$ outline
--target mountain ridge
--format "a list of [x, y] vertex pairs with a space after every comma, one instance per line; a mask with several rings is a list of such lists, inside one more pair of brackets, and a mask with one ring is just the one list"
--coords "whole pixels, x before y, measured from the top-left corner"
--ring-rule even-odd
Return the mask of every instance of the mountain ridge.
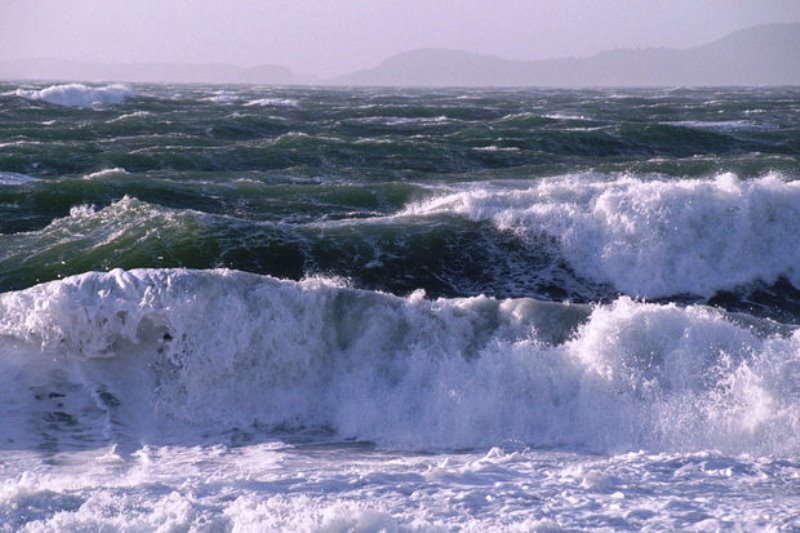
[[586, 57], [570, 57], [531, 61], [506, 59], [490, 55], [443, 48], [421, 48], [407, 51], [388, 57], [376, 66], [329, 78], [297, 74], [287, 67], [278, 65], [260, 65], [245, 67], [222, 63], [190, 64], [160, 63], [127, 63], [119, 64], [43, 59], [0, 61], [0, 80], [46, 80], [258, 84], [281, 85], [380, 86], [488, 86], [590, 87], [595, 86], [714, 86], [737, 85], [800, 85], [800, 22], [754, 26], [737, 31], [705, 44], [681, 50], [655, 47], [611, 49]]
[[701, 86], [726, 85], [800, 85], [800, 23], [755, 26], [738, 31], [706, 44], [682, 50], [663, 48], [628, 48], [603, 51], [589, 57], [522, 61], [441, 48], [426, 48], [401, 53], [386, 59], [376, 67], [365, 69], [336, 78], [336, 83], [357, 85], [486, 86], [649, 86], [672, 85]]

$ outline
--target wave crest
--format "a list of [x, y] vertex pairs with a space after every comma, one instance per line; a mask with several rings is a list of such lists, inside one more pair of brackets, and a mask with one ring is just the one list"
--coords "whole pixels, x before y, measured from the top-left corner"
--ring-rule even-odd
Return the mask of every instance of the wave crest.
[[90, 107], [107, 105], [120, 104], [134, 95], [133, 91], [124, 85], [115, 84], [104, 86], [87, 86], [83, 84], [73, 83], [50, 86], [39, 90], [17, 89], [15, 94], [19, 96], [33, 100], [42, 100], [55, 105], [70, 107]]
[[[540, 302], [531, 299], [499, 300], [483, 297], [429, 301], [416, 294], [406, 299], [315, 280], [296, 283], [231, 271], [141, 270], [87, 274], [0, 296], [0, 330], [2, 365], [19, 377], [0, 399], [13, 415], [4, 424], [18, 432], [33, 425], [13, 418], [34, 414], [31, 383], [48, 383], [66, 397], [59, 401], [70, 406], [70, 396], [85, 394], [101, 410], [105, 434], [150, 438], [177, 424], [184, 440], [187, 427], [221, 436], [234, 428], [326, 428], [345, 438], [368, 440], [387, 447], [413, 449], [460, 448], [515, 443], [608, 450], [675, 450], [718, 449], [751, 453], [796, 452], [800, 419], [796, 396], [800, 334], [766, 321], [745, 321], [708, 308], [637, 303], [627, 298], [596, 308]], [[83, 402], [72, 417], [80, 421], [89, 411]], [[17, 443], [34, 437], [16, 434]]]
[[577, 272], [588, 279], [611, 284], [624, 293], [640, 297], [661, 297], [679, 294], [694, 294], [710, 298], [717, 291], [760, 280], [772, 284], [779, 277], [785, 277], [800, 288], [800, 235], [795, 229], [800, 226], [800, 182], [784, 180], [778, 173], [751, 180], [741, 180], [732, 174], [723, 174], [711, 179], [663, 180], [623, 176], [582, 175], [545, 179], [528, 188], [509, 189], [478, 186], [409, 205], [400, 215], [424, 216], [450, 214], [490, 221], [499, 229], [518, 232], [525, 240], [544, 236], [555, 240], [561, 252]]

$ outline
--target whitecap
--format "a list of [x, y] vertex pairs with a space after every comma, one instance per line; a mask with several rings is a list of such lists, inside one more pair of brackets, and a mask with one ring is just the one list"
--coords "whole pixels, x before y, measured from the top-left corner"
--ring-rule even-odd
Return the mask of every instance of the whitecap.
[[475, 151], [490, 152], [516, 152], [521, 151], [516, 147], [500, 147], [496, 145], [490, 145], [482, 147], [475, 147], [471, 149]]
[[448, 122], [450, 120], [448, 117], [441, 115], [442, 116], [430, 117], [402, 117], [392, 116], [383, 118], [383, 121], [388, 125], [415, 124], [413, 123], [426, 124], [436, 124]]
[[147, 111], [136, 111], [131, 113], [126, 113], [108, 121], [108, 123], [113, 123], [126, 120], [133, 118], [139, 118], [149, 116], [152, 114]]
[[724, 174], [708, 179], [664, 179], [628, 176], [590, 175], [564, 176], [544, 179], [529, 187], [509, 189], [494, 187], [490, 184], [472, 184], [461, 190], [410, 204], [399, 214], [421, 216], [448, 214], [489, 221], [501, 230], [516, 232], [524, 240], [546, 236], [555, 240], [561, 252], [578, 274], [587, 279], [608, 283], [627, 294], [644, 297], [657, 297], [688, 293], [709, 297], [717, 291], [760, 280], [773, 284], [781, 275], [800, 288], [800, 181], [788, 181], [778, 174], [769, 174], [758, 179], [742, 180], [732, 174]]
[[42, 141], [22, 140], [15, 141], [8, 142], [0, 143], [0, 148], [15, 146], [38, 145], [42, 144]]
[[262, 99], [251, 100], [244, 104], [246, 106], [275, 107], [286, 108], [299, 108], [300, 104], [298, 100], [286, 98], [260, 98]]
[[135, 94], [125, 85], [114, 84], [105, 86], [89, 86], [76, 83], [55, 85], [38, 90], [32, 89], [17, 89], [14, 94], [33, 100], [42, 100], [55, 105], [70, 107], [91, 107], [107, 105], [120, 104]]
[[562, 113], [552, 113], [543, 115], [543, 117], [549, 119], [565, 121], [569, 120], [580, 121], [587, 121], [591, 119], [583, 115], [572, 114]]
[[9, 172], [4, 172], [0, 171], [0, 185], [20, 185], [32, 182], [37, 180], [36, 178], [26, 175], [17, 173]]
[[677, 121], [665, 122], [664, 124], [681, 127], [700, 129], [720, 130], [724, 131], [728, 130], [732, 131], [741, 130], [745, 131], [750, 130], [754, 131], [776, 129], [776, 125], [758, 123], [742, 120], [716, 121], [704, 121], [689, 120], [685, 121]]
[[[203, 271], [152, 269], [90, 273], [0, 296], [0, 341], [5, 369], [17, 377], [0, 395], [0, 403], [10, 415], [1, 424], [19, 442], [39, 438], [24, 422], [25, 406], [39, 406], [30, 390], [43, 380], [69, 379], [70, 401], [62, 409], [87, 427], [107, 428], [102, 419], [117, 415], [120, 431], [154, 435], [155, 428], [175, 427], [178, 437], [191, 440], [191, 427], [206, 435], [252, 426], [330, 428], [341, 438], [367, 440], [392, 449], [455, 449], [496, 446], [511, 440], [535, 446], [575, 446], [596, 451], [674, 451], [718, 449], [733, 453], [768, 454], [797, 453], [798, 410], [796, 365], [800, 336], [796, 331], [777, 331], [764, 322], [764, 333], [721, 312], [707, 307], [646, 304], [626, 298], [596, 308], [519, 299], [501, 300], [485, 297], [428, 300], [416, 293], [406, 298], [348, 288], [346, 280], [311, 278], [298, 283], [227, 270]], [[98, 409], [97, 389], [111, 395], [124, 410]]]
[[88, 180], [105, 177], [113, 175], [124, 175], [129, 173], [123, 168], [119, 167], [115, 167], [113, 168], [101, 169], [101, 170], [90, 173], [83, 176], [83, 179]]
[[203, 100], [222, 104], [232, 104], [239, 101], [243, 98], [234, 92], [221, 90], [223, 91], [215, 91], [212, 96], [205, 97]]

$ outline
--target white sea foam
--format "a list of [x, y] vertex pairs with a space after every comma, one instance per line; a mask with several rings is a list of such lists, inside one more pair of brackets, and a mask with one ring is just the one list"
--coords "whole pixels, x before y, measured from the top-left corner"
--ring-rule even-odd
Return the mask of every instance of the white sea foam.
[[489, 146], [477, 147], [471, 149], [475, 151], [490, 152], [516, 152], [520, 149], [516, 147], [500, 147], [496, 145], [487, 145]]
[[401, 117], [397, 116], [381, 117], [375, 117], [375, 122], [384, 123], [388, 125], [415, 124], [415, 123], [424, 124], [441, 124], [450, 121], [447, 116], [441, 115], [442, 116], [428, 117]]
[[74, 218], [74, 219], [94, 216], [96, 213], [96, 207], [93, 205], [81, 204], [81, 205], [70, 207], [69, 218]]
[[770, 174], [758, 179], [741, 180], [731, 173], [708, 179], [664, 180], [625, 176], [617, 177], [590, 174], [559, 177], [541, 180], [526, 188], [500, 188], [487, 184], [468, 185], [463, 189], [409, 205], [400, 215], [427, 216], [449, 214], [490, 221], [499, 229], [517, 232], [524, 239], [546, 237], [554, 239], [562, 254], [579, 274], [589, 279], [610, 283], [630, 295], [652, 297], [689, 293], [708, 296], [719, 290], [758, 280], [772, 282], [783, 275], [800, 288], [800, 181], [788, 181], [778, 174]]
[[97, 171], [84, 175], [82, 179], [90, 180], [109, 176], [114, 175], [125, 175], [129, 173], [123, 168], [117, 167], [113, 168], [108, 168]]
[[133, 118], [139, 118], [149, 116], [152, 114], [147, 111], [136, 111], [131, 113], [126, 113], [108, 121], [108, 123], [113, 123], [126, 120]]
[[[637, 303], [626, 298], [594, 309], [522, 299], [501, 301], [483, 297], [429, 302], [418, 295], [406, 299], [347, 288], [318, 279], [294, 283], [228, 271], [144, 270], [83, 275], [0, 296], [0, 332], [3, 372], [17, 377], [2, 393], [4, 435], [29, 446], [42, 437], [29, 429], [38, 427], [57, 442], [97, 442], [107, 439], [190, 440], [199, 433], [224, 435], [230, 429], [258, 427], [329, 428], [341, 437], [372, 441], [393, 449], [445, 449], [490, 446], [511, 442], [540, 446], [568, 446], [600, 451], [686, 451], [716, 449], [755, 455], [797, 453], [800, 411], [796, 394], [800, 333], [773, 331], [767, 323], [759, 325], [765, 333], [711, 309]], [[62, 394], [59, 419], [77, 420], [63, 431], [41, 425], [52, 391]]]
[[700, 129], [723, 130], [768, 130], [778, 128], [773, 124], [765, 124], [742, 120], [718, 121], [700, 121], [691, 120], [687, 121], [677, 121], [667, 122], [666, 124], [677, 126]]
[[555, 120], [570, 121], [583, 121], [590, 120], [589, 118], [583, 115], [572, 114], [566, 113], [551, 113], [543, 115], [545, 119], [546, 118]]
[[286, 98], [262, 98], [249, 101], [243, 105], [248, 106], [275, 107], [284, 108], [299, 108], [300, 104], [298, 100]]
[[223, 90], [216, 91], [210, 96], [203, 98], [203, 100], [222, 104], [232, 104], [237, 102], [243, 99], [241, 95], [231, 91]]
[[13, 146], [27, 146], [38, 145], [43, 144], [39, 141], [23, 140], [16, 140], [18, 141], [13, 141], [2, 143], [0, 143], [0, 148], [5, 148]]
[[[597, 308], [522, 300], [497, 301], [486, 297], [430, 301], [417, 292], [407, 299], [348, 288], [339, 280], [315, 278], [296, 283], [230, 271], [120, 270], [105, 274], [91, 273], [0, 295], [0, 374], [10, 377], [0, 392], [1, 530], [168, 529], [335, 531], [367, 530], [424, 531], [456, 527], [465, 531], [609, 528], [624, 529], [791, 529], [800, 525], [796, 516], [798, 467], [800, 333], [780, 325], [705, 308], [637, 303], [627, 298]], [[341, 439], [372, 440], [378, 449]], [[298, 435], [297, 444], [286, 443], [287, 432]]]
[[533, 119], [542, 118], [540, 114], [532, 112], [520, 112], [518, 113], [514, 113], [506, 115], [497, 120], [502, 121], [508, 121], [524, 119]]
[[16, 173], [8, 172], [4, 172], [0, 171], [0, 185], [20, 185], [36, 181], [36, 178], [27, 175]]
[[37, 462], [33, 453], [6, 453], [0, 491], [0, 528], [7, 530], [71, 530], [352, 531], [552, 531], [596, 529], [633, 530], [793, 530], [797, 528], [796, 463], [780, 459], [731, 458], [714, 453], [676, 454], [634, 453], [604, 456], [530, 450], [508, 451], [496, 449], [456, 453], [420, 454], [378, 452], [340, 445], [306, 449], [278, 442], [237, 446], [144, 446], [130, 453], [111, 447], [89, 452], [49, 455]]
[[118, 104], [133, 96], [133, 92], [127, 87], [123, 85], [115, 84], [104, 86], [89, 86], [76, 83], [71, 84], [55, 85], [40, 89], [16, 89], [15, 95], [34, 100], [43, 100], [52, 104], [70, 107], [89, 107]]

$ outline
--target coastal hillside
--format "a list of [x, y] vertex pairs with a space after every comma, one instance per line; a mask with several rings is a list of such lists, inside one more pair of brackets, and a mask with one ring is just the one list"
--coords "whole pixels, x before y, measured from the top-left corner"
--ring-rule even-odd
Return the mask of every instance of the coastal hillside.
[[257, 65], [248, 67], [219, 63], [197, 64], [149, 63], [95, 63], [44, 58], [0, 61], [0, 80], [46, 80], [207, 83], [279, 85], [406, 86], [537, 86], [541, 87], [646, 86], [779, 86], [800, 85], [800, 23], [756, 26], [736, 32], [704, 45], [686, 49], [646, 48], [608, 50], [587, 58], [566, 58], [532, 61], [509, 60], [493, 56], [440, 48], [415, 49], [389, 57], [378, 65], [333, 78], [323, 78], [297, 73], [282, 65]]
[[588, 58], [569, 58], [535, 61], [517, 61], [447, 49], [418, 49], [390, 57], [375, 68], [361, 70], [335, 79], [335, 83], [349, 85], [404, 86], [654, 86], [800, 85], [800, 24], [779, 24], [758, 26], [739, 31], [705, 45], [682, 50], [660, 48], [620, 49], [603, 52]]

